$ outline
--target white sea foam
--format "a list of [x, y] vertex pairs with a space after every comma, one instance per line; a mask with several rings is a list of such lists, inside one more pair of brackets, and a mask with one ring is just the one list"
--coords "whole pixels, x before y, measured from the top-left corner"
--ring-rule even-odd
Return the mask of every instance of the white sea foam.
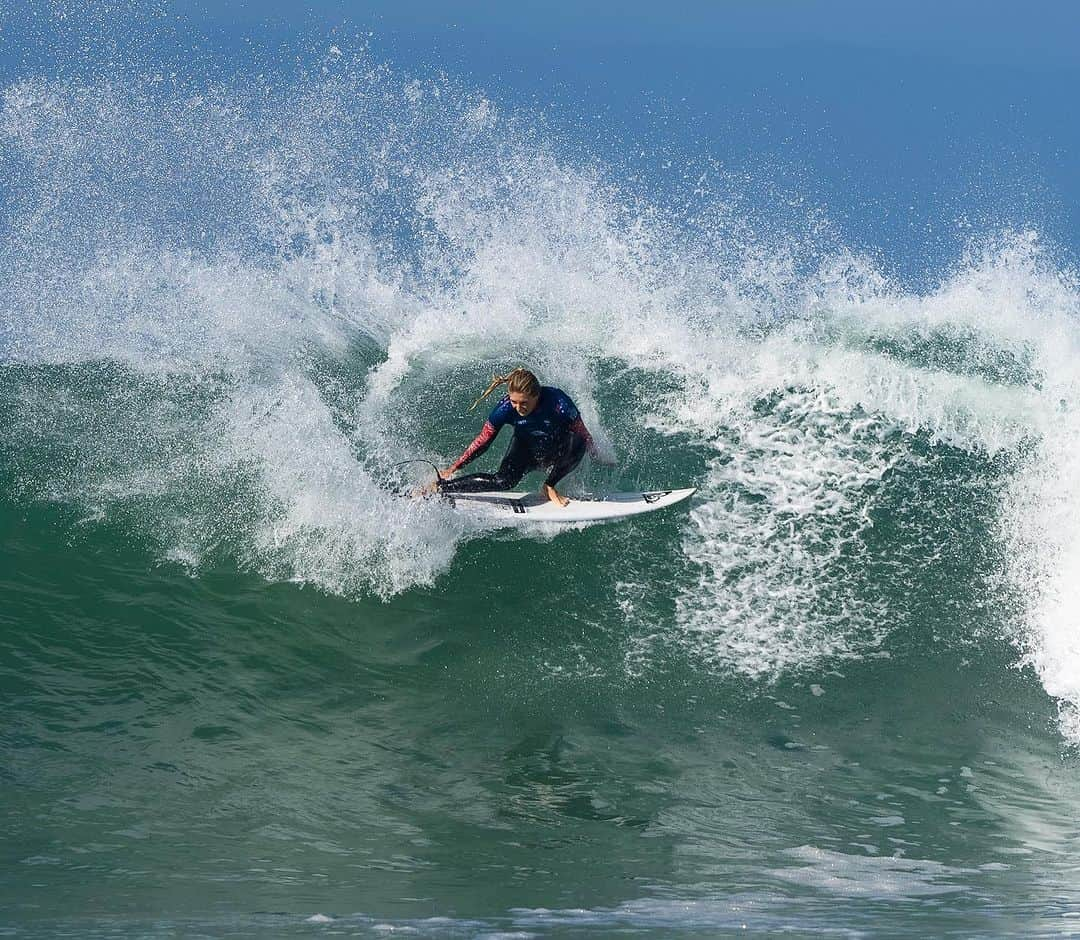
[[884, 856], [853, 856], [809, 846], [802, 846], [787, 853], [802, 864], [798, 866], [774, 870], [773, 874], [786, 881], [815, 888], [846, 897], [868, 897], [893, 899], [930, 897], [966, 891], [965, 881], [971, 873], [970, 869], [951, 867], [936, 861]]
[[[78, 479], [59, 471], [41, 490], [106, 510], [137, 490], [169, 500], [209, 479], [228, 480], [203, 507], [162, 509], [163, 553], [194, 569], [222, 536], [213, 519], [229, 518], [234, 552], [253, 570], [339, 592], [395, 593], [437, 580], [471, 531], [437, 507], [386, 500], [387, 466], [415, 455], [445, 461], [475, 427], [455, 414], [490, 371], [525, 361], [577, 399], [592, 430], [653, 483], [670, 482], [645, 453], [661, 434], [677, 435], [699, 473], [699, 493], [668, 569], [675, 620], [662, 623], [646, 602], [652, 570], [618, 567], [619, 602], [639, 658], [673, 639], [710, 667], [768, 678], [833, 659], [871, 654], [888, 638], [897, 618], [888, 600], [860, 581], [870, 526], [894, 470], [916, 464], [920, 447], [950, 447], [979, 459], [1024, 455], [1005, 488], [997, 531], [1007, 558], [1001, 590], [1023, 600], [1008, 628], [1023, 657], [1061, 704], [1062, 730], [1080, 743], [1080, 655], [1074, 625], [1080, 601], [1080, 424], [1077, 281], [1047, 256], [1033, 233], [1008, 233], [976, 242], [933, 291], [901, 289], [876, 262], [843, 249], [819, 215], [809, 214], [803, 231], [762, 238], [734, 204], [715, 201], [681, 217], [615, 185], [603, 170], [562, 161], [534, 127], [444, 80], [417, 81], [337, 51], [320, 74], [283, 91], [266, 87], [166, 88], [139, 75], [95, 83], [24, 82], [4, 90], [0, 134], [13, 238], [0, 255], [0, 354], [7, 363], [38, 367], [106, 360], [163, 383], [133, 395], [122, 432], [102, 426], [100, 405], [74, 398], [64, 406], [94, 432], [79, 437], [88, 458]], [[617, 390], [638, 397], [616, 427], [605, 421]], [[47, 435], [46, 421], [22, 415], [7, 432]], [[59, 410], [46, 387], [33, 400]]]

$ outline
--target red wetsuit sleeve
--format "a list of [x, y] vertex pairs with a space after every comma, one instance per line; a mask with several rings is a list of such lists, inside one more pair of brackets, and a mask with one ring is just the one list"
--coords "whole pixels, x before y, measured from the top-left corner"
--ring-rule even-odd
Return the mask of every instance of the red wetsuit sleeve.
[[449, 468], [451, 472], [455, 472], [482, 454], [490, 445], [498, 433], [498, 429], [489, 421], [486, 420], [480, 433], [466, 449], [454, 464]]
[[569, 426], [570, 431], [584, 440], [587, 449], [591, 455], [598, 456], [598, 451], [595, 443], [592, 438], [583, 421], [579, 415]]

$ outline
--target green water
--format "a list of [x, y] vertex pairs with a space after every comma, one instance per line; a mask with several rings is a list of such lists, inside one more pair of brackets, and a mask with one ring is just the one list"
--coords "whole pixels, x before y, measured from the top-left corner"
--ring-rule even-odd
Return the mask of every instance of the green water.
[[685, 519], [678, 514], [563, 534], [549, 541], [493, 539], [468, 543], [436, 585], [383, 601], [339, 598], [222, 567], [193, 577], [169, 564], [156, 564], [99, 523], [75, 523], [64, 510], [7, 504], [3, 516], [4, 880], [0, 901], [11, 936], [373, 933], [382, 921], [434, 935], [516, 929], [552, 936], [596, 926], [659, 933], [795, 926], [801, 932], [889, 928], [921, 936], [1059, 929], [1075, 907], [1075, 780], [1051, 724], [1052, 703], [1001, 642], [957, 643], [937, 635], [948, 623], [910, 623], [875, 655], [854, 663], [825, 663], [774, 683], [737, 679], [700, 666], [686, 647], [652, 645], [648, 668], [628, 668], [628, 637], [596, 559], [662, 568]]

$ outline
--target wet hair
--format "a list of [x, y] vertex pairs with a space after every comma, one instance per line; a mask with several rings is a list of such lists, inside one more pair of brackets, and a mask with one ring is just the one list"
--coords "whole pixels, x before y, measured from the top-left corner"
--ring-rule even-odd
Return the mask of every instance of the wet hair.
[[524, 394], [531, 397], [539, 397], [541, 387], [537, 378], [531, 371], [519, 366], [504, 376], [494, 375], [491, 382], [482, 394], [472, 405], [469, 410], [475, 409], [478, 404], [486, 398], [500, 385], [507, 384], [509, 393]]

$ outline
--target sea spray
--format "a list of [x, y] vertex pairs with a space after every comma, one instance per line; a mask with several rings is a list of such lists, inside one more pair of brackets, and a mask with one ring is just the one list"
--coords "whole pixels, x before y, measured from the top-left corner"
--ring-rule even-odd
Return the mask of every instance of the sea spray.
[[[678, 554], [670, 623], [638, 619], [649, 570], [614, 570], [633, 649], [673, 640], [703, 666], [770, 679], [823, 663], [877, 654], [904, 616], [904, 592], [874, 590], [871, 537], [897, 475], [933, 454], [960, 453], [1000, 509], [994, 529], [1005, 560], [979, 577], [996, 585], [1002, 610], [1024, 613], [999, 625], [1062, 703], [1064, 732], [1077, 736], [1072, 611], [1076, 386], [1077, 284], [1028, 231], [978, 237], [935, 288], [915, 292], [896, 282], [879, 262], [845, 248], [819, 212], [766, 236], [732, 204], [711, 197], [678, 212], [594, 162], [562, 159], [539, 125], [445, 79], [416, 79], [339, 50], [284, 88], [254, 81], [196, 86], [128, 72], [100, 79], [16, 81], [3, 91], [1, 174], [13, 237], [0, 252], [4, 385], [13, 416], [2, 432], [6, 452], [66, 455], [63, 461], [15, 462], [12, 493], [78, 505], [88, 520], [122, 516], [164, 558], [197, 570], [226, 559], [274, 580], [299, 581], [332, 593], [387, 597], [440, 580], [472, 532], [444, 508], [387, 499], [388, 467], [409, 458], [450, 459], [476, 430], [466, 404], [491, 371], [524, 362], [574, 395], [598, 438], [619, 447], [624, 480], [699, 485], [700, 497], [671, 547]], [[949, 514], [910, 523], [910, 564], [946, 550]], [[651, 459], [672, 438], [682, 459], [668, 466]], [[994, 462], [1002, 453], [1017, 461], [1003, 482]]]

